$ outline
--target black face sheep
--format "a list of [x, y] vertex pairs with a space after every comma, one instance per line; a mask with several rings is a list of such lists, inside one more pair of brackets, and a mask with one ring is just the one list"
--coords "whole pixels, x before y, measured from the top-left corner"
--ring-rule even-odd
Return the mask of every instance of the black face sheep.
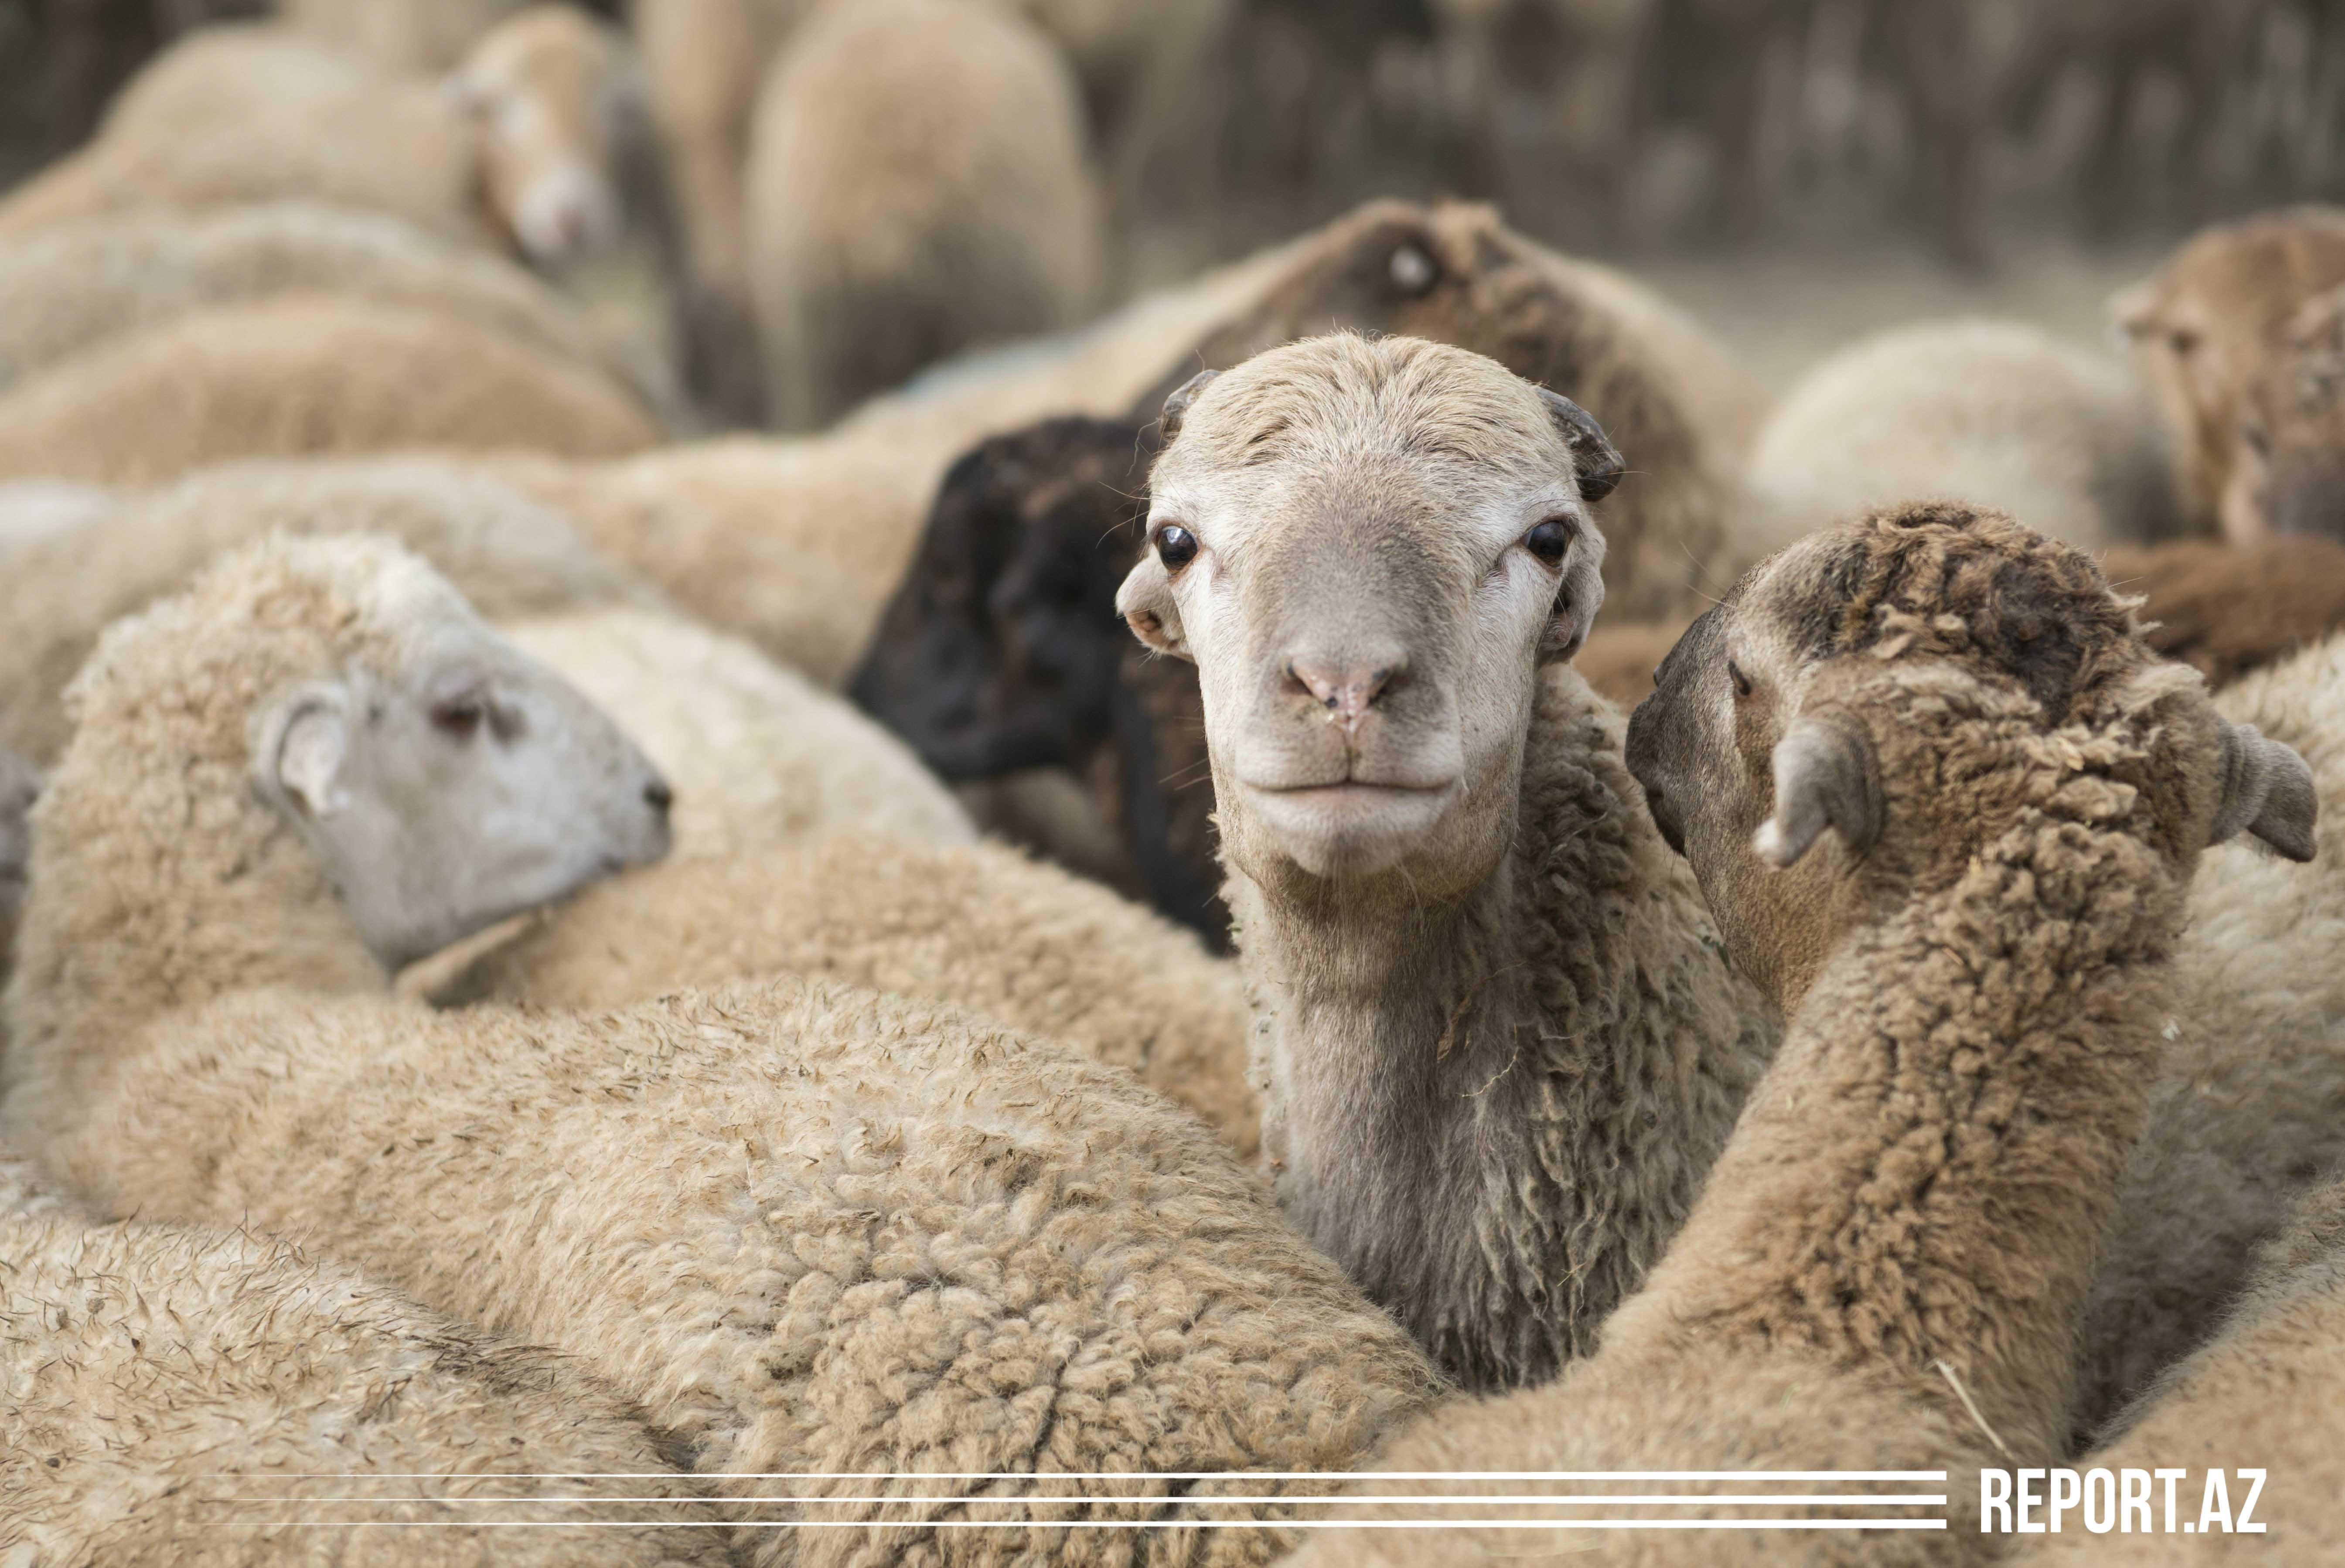
[[[1700, 1204], [1640, 1290], [1611, 1317], [1596, 1353], [1550, 1387], [1435, 1416], [1378, 1457], [1394, 1471], [1944, 1470], [1950, 1528], [1895, 1529], [1911, 1510], [1869, 1507], [1863, 1532], [1792, 1529], [1736, 1534], [1739, 1560], [1811, 1563], [1985, 1562], [2006, 1543], [1979, 1532], [1980, 1467], [2043, 1464], [2061, 1451], [2077, 1311], [2156, 1063], [2189, 880], [2205, 844], [2243, 828], [2285, 839], [2299, 823], [2269, 787], [2302, 764], [2213, 712], [2197, 675], [2155, 658], [2088, 558], [1991, 514], [1917, 507], [1827, 530], [1757, 568], [1681, 642], [1634, 721], [1629, 753], [1658, 812], [1690, 850], [1739, 955], [1771, 940], [1792, 1017], [1779, 1054], [1711, 1172]], [[1652, 1564], [1712, 1561], [1717, 1539], [1697, 1528], [1576, 1533], [1599, 1561]], [[1335, 1536], [1312, 1544], [1300, 1562], [1404, 1561], [1394, 1547]], [[1493, 1539], [1460, 1531], [1406, 1561], [1482, 1561]], [[1670, 1512], [1676, 1520], [1750, 1516], [1738, 1499]], [[1849, 1515], [1806, 1501], [1764, 1513], [1812, 1522]]]
[[[745, 1532], [739, 1544], [755, 1562], [966, 1561], [1261, 1562], [1281, 1548], [1286, 1505], [1245, 1503], [1246, 1480], [1174, 1481], [1187, 1472], [1346, 1469], [1440, 1386], [1407, 1337], [1291, 1231], [1212, 1133], [1122, 1072], [905, 1000], [793, 981], [661, 1000], [594, 1017], [490, 1007], [438, 1014], [381, 996], [383, 965], [425, 928], [472, 924], [654, 848], [666, 805], [629, 750], [585, 757], [527, 696], [523, 662], [413, 559], [371, 540], [279, 541], [228, 557], [187, 594], [112, 629], [75, 686], [78, 727], [36, 809], [35, 870], [8, 1010], [8, 1125], [52, 1168], [111, 1211], [275, 1229], [456, 1316], [568, 1350], [615, 1384], [738, 1498], [804, 1494], [805, 1503], [746, 1502], [739, 1517], [824, 1520], [824, 1530]], [[1130, 1471], [1110, 1503], [1068, 1503], [1051, 1472]], [[1240, 1531], [1060, 1529], [1074, 1522], [1252, 1520]]]
[[1772, 1044], [1760, 999], [1729, 969], [1692, 881], [1655, 832], [1620, 758], [1620, 718], [1566, 666], [1601, 600], [1603, 542], [1588, 508], [1617, 479], [1622, 462], [1586, 412], [1476, 354], [1417, 340], [1335, 335], [1275, 349], [1176, 396], [1165, 412], [1173, 433], [1153, 472], [1150, 549], [1121, 589], [1118, 608], [1151, 647], [1196, 662], [1240, 962], [1255, 1003], [1264, 1147], [1290, 1214], [1466, 1384], [1487, 1389], [1544, 1380], [1592, 1344], [1600, 1320], [1638, 1283], [1682, 1219]]

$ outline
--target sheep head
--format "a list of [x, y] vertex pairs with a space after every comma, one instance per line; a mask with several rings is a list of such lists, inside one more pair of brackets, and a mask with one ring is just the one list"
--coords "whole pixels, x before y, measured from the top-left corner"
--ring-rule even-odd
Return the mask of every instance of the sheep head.
[[958, 460], [944, 480], [912, 565], [891, 599], [849, 692], [857, 703], [908, 742], [942, 778], [959, 783], [1034, 767], [1081, 767], [1110, 732], [1118, 671], [1129, 641], [1113, 606], [1117, 587], [1141, 552], [1146, 462], [1156, 449], [1151, 433], [1131, 423], [1063, 417], [989, 440]]
[[445, 81], [446, 97], [478, 127], [482, 188], [490, 206], [532, 263], [555, 268], [605, 249], [618, 239], [624, 217], [617, 172], [644, 128], [644, 89], [617, 31], [569, 5], [544, 5], [524, 10], [489, 31]]
[[2196, 673], [2157, 659], [2091, 558], [1989, 511], [1916, 504], [1822, 531], [1756, 567], [1672, 649], [1630, 724], [1627, 756], [1662, 834], [1693, 865], [1738, 963], [1790, 1009], [1842, 931], [1906, 896], [1961, 873], [1978, 846], [2042, 803], [2042, 779], [2062, 768], [2109, 782], [2125, 814], [2152, 847], [2185, 866], [2208, 843], [2248, 830], [2294, 859], [2309, 859], [2314, 800], [2309, 772], [2297, 754], [2215, 714]]
[[1174, 433], [1153, 472], [1148, 550], [1120, 590], [1117, 607], [1146, 644], [1198, 664], [1225, 860], [1262, 883], [1337, 882], [1347, 899], [1421, 901], [1470, 888], [1493, 871], [1509, 842], [1538, 667], [1577, 649], [1602, 598], [1602, 541], [1585, 504], [1617, 474], [1620, 461], [1583, 411], [1476, 354], [1423, 341], [1335, 335], [1274, 349], [1219, 377], [1184, 387]]

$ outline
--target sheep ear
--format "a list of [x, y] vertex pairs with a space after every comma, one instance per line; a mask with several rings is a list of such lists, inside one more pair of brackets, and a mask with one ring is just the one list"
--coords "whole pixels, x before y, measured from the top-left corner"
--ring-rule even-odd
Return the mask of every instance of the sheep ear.
[[2209, 843], [2224, 842], [2244, 830], [2266, 842], [2285, 858], [2303, 863], [2313, 860], [2319, 800], [2311, 769], [2294, 749], [2262, 736], [2253, 726], [2225, 723], [2218, 778], [2218, 807]]
[[1592, 504], [1609, 494], [1617, 487], [1625, 470], [1624, 462], [1592, 415], [1573, 401], [1542, 386], [1538, 392], [1572, 453], [1579, 490], [1583, 500]]
[[303, 689], [276, 711], [265, 730], [264, 744], [259, 752], [263, 772], [262, 782], [270, 794], [305, 814], [317, 819], [332, 815], [344, 799], [336, 784], [350, 750], [349, 702], [340, 687], [323, 684]]
[[1878, 840], [1884, 813], [1877, 763], [1868, 737], [1853, 724], [1811, 716], [1799, 719], [1772, 750], [1775, 812], [1754, 834], [1753, 850], [1761, 859], [1780, 869], [1791, 867], [1804, 856], [1826, 827], [1836, 829], [1852, 853], [1862, 855]]
[[1186, 659], [1192, 657], [1182, 628], [1179, 610], [1168, 572], [1153, 549], [1145, 549], [1119, 590], [1115, 608], [1142, 643], [1159, 652]]
[[1201, 392], [1221, 372], [1209, 369], [1198, 372], [1167, 397], [1161, 411], [1159, 426], [1161, 440], [1169, 443], [1177, 434], [1188, 410]]

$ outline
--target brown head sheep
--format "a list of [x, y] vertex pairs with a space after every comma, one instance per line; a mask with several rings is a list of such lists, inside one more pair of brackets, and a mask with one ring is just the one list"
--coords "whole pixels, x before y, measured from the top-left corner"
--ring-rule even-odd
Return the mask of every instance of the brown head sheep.
[[[1669, 1252], [1605, 1326], [1599, 1349], [1548, 1388], [1436, 1415], [1378, 1456], [1393, 1471], [1945, 1471], [1951, 1528], [1752, 1532], [1735, 1540], [1740, 1561], [1816, 1563], [1982, 1562], [2004, 1544], [1978, 1532], [1979, 1466], [2040, 1463], [2060, 1451], [2076, 1316], [2155, 1063], [2188, 883], [2201, 849], [2270, 801], [2252, 786], [2288, 769], [2284, 750], [2218, 718], [2192, 673], [2155, 659], [2088, 559], [1989, 513], [1915, 507], [1824, 531], [1758, 568], [1687, 635], [1635, 719], [1630, 753], [1660, 815], [1691, 855], [1738, 955], [1779, 943], [1762, 965], [1792, 1013], [1782, 1046]], [[1717, 1541], [1699, 1528], [1589, 1532], [1588, 1553], [1606, 1563], [1708, 1563]], [[1392, 1546], [1335, 1534], [1305, 1548], [1301, 1563], [1404, 1561]], [[1480, 1562], [1493, 1538], [1460, 1531], [1405, 1560]], [[1750, 1516], [1728, 1500], [1670, 1512], [1673, 1521]], [[1764, 1513], [1819, 1522], [1849, 1514], [1804, 1500]], [[2284, 809], [2257, 821], [2278, 835], [2294, 826]], [[1865, 1519], [1914, 1519], [1911, 1510], [1873, 1507]]]
[[2289, 323], [2307, 300], [2345, 282], [2345, 212], [2325, 208], [2300, 208], [2209, 229], [2183, 247], [2156, 275], [2116, 297], [2111, 308], [2163, 416], [2186, 517], [2198, 528], [2212, 529], [2221, 520], [2243, 444], [2242, 420], [2249, 388], [2271, 365]]
[[1065, 62], [1033, 25], [994, 6], [952, 0], [857, 0], [821, 7], [793, 34], [762, 86], [747, 172], [750, 288], [766, 369], [768, 423], [792, 431], [827, 425], [865, 397], [968, 345], [1070, 325], [1086, 312], [1098, 288], [1102, 239], [1099, 193], [1087, 160], [1081, 106]]
[[657, 443], [660, 430], [634, 396], [604, 374], [450, 314], [319, 292], [214, 307], [122, 335], [21, 382], [0, 397], [0, 476], [55, 478], [118, 484], [157, 484], [198, 467], [241, 458], [370, 453], [407, 447], [533, 448], [576, 457], [612, 457]]
[[[442, 925], [494, 906], [487, 886], [451, 875], [447, 857], [567, 845], [571, 861], [608, 853], [633, 781], [570, 764], [517, 785], [536, 810], [388, 812], [398, 758], [337, 752], [333, 692], [374, 693], [391, 729], [469, 776], [533, 765], [553, 726], [502, 722], [523, 669], [413, 561], [369, 540], [278, 541], [220, 563], [186, 596], [114, 628], [76, 685], [79, 728], [44, 793], [19, 970], [11, 983], [8, 1120], [51, 1166], [109, 1208], [201, 1222], [227, 1213], [303, 1240], [443, 1310], [567, 1349], [615, 1383], [737, 1496], [807, 1498], [756, 1515], [831, 1526], [744, 1537], [752, 1561], [1262, 1562], [1280, 1547], [1287, 1504], [1249, 1504], [1243, 1471], [1346, 1468], [1439, 1388], [1408, 1339], [1287, 1227], [1211, 1133], [1123, 1074], [922, 1005], [800, 982], [673, 997], [596, 1017], [492, 1008], [435, 1015], [381, 997], [385, 911], [421, 901]], [[465, 686], [483, 715], [465, 741], [406, 722], [458, 670], [493, 669]], [[1102, 1473], [1119, 1502], [1069, 1503], [1051, 1473]], [[355, 828], [376, 852], [371, 877], [336, 849]], [[1190, 1522], [1252, 1521], [1204, 1537]], [[1125, 1537], [1112, 1522], [1171, 1523]]]
[[703, 1507], [631, 1406], [568, 1359], [470, 1329], [275, 1239], [137, 1221], [93, 1222], [0, 1154], [0, 1552], [15, 1562], [130, 1568], [482, 1568], [491, 1563], [672, 1568], [726, 1562], [720, 1536], [688, 1523]]
[[2160, 538], [2176, 531], [2170, 481], [2153, 412], [2137, 396], [2119, 363], [2019, 322], [1975, 320], [1916, 324], [1876, 334], [1831, 356], [1807, 373], [1783, 399], [1761, 433], [1750, 459], [1755, 505], [1734, 538], [1737, 558], [1747, 563], [1771, 555], [1817, 526], [1915, 497], [1936, 497], [2006, 511], [2055, 537], [2087, 548]]
[[1656, 833], [1621, 759], [1620, 718], [1567, 667], [1604, 594], [1591, 503], [1617, 479], [1622, 463], [1587, 412], [1477, 355], [1420, 340], [1332, 336], [1274, 349], [1175, 397], [1153, 477], [1149, 549], [1119, 592], [1119, 609], [1149, 646], [1195, 661], [1240, 963], [1255, 1005], [1264, 1147], [1290, 1215], [1467, 1385], [1489, 1389], [1544, 1380], [1586, 1349], [1680, 1225], [1772, 1044], [1760, 999], [1729, 969], [1691, 879]]
[[12, 633], [0, 650], [0, 742], [40, 761], [58, 756], [69, 732], [61, 696], [107, 624], [180, 588], [214, 555], [272, 533], [376, 532], [395, 537], [452, 579], [487, 618], [505, 622], [603, 606], [651, 603], [655, 597], [640, 581], [600, 557], [563, 516], [487, 475], [432, 459], [397, 457], [330, 463], [263, 462], [222, 466], [125, 502], [112, 513], [78, 527], [0, 552], [0, 620]]

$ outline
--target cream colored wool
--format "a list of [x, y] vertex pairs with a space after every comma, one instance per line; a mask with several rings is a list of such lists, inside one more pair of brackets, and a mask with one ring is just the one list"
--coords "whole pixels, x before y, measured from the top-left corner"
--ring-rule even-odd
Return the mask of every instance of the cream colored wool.
[[673, 855], [731, 857], [785, 840], [845, 828], [915, 844], [972, 844], [977, 835], [962, 808], [902, 743], [840, 699], [742, 643], [678, 616], [634, 607], [606, 607], [509, 624], [502, 628], [514, 643], [546, 663], [611, 716], [645, 751], [675, 790]]
[[0, 477], [65, 479], [111, 484], [157, 484], [201, 466], [250, 457], [349, 454], [436, 445], [477, 449], [527, 447], [577, 457], [611, 457], [655, 444], [661, 433], [639, 402], [608, 377], [452, 315], [325, 295], [289, 294], [260, 301], [215, 307], [122, 336], [18, 384], [0, 398]]
[[1826, 359], [1790, 391], [1759, 436], [1749, 461], [1759, 503], [1734, 538], [1738, 563], [1756, 562], [1820, 527], [1873, 508], [1916, 499], [1940, 498], [2003, 510], [2056, 538], [2088, 548], [2157, 538], [2174, 531], [2177, 510], [2155, 413], [2117, 361], [2018, 322], [1970, 320], [1905, 326], [1870, 337]]
[[58, 225], [0, 249], [0, 388], [85, 351], [99, 341], [209, 306], [299, 290], [321, 290], [432, 311], [466, 321], [574, 361], [616, 370], [563, 299], [526, 271], [502, 259], [460, 248], [383, 215], [289, 200], [189, 215], [139, 211]]
[[477, 41], [502, 19], [526, 7], [533, 0], [279, 0], [277, 10], [291, 28], [350, 53], [389, 73], [436, 73], [456, 65]]
[[[1260, 1143], [1254, 1095], [1245, 1080], [1249, 1008], [1233, 965], [1206, 954], [1194, 936], [1097, 885], [998, 845], [944, 847], [845, 833], [720, 860], [673, 859], [596, 886], [533, 919], [526, 934], [491, 953], [445, 992], [442, 999], [580, 1010], [616, 1007], [684, 988], [796, 972], [958, 1007], [1029, 1036], [1047, 1037], [1122, 1068], [1205, 1117], [1239, 1153], [1251, 1157]], [[676, 823], [685, 838], [689, 794], [679, 790]]]
[[[322, 672], [395, 664], [400, 628], [373, 624], [289, 542], [239, 555], [180, 598], [113, 629], [73, 688], [79, 726], [39, 805], [33, 888], [8, 994], [7, 1123], [42, 1159], [108, 1211], [274, 1228], [456, 1316], [567, 1349], [617, 1386], [739, 1493], [957, 1495], [967, 1481], [878, 1481], [869, 1473], [1345, 1469], [1440, 1390], [1408, 1339], [1280, 1220], [1259, 1183], [1196, 1121], [1117, 1070], [929, 1007], [797, 980], [664, 1000], [598, 1017], [492, 1008], [442, 1015], [386, 1000], [383, 977], [303, 842], [248, 786], [252, 713]], [[1061, 1488], [1023, 1479], [990, 1482], [998, 1509], [941, 1502], [823, 1506], [859, 1529], [744, 1535], [753, 1562], [1262, 1562], [1285, 1543], [1278, 1530], [960, 1532], [939, 1520], [1061, 1518], [1061, 1507], [1017, 1501]], [[1129, 1482], [1131, 1519], [1278, 1519], [1292, 1510], [1184, 1502], [1251, 1490], [1242, 1479], [1177, 1484], [1162, 1476]], [[848, 1481], [758, 1478], [856, 1471]]]
[[117, 512], [72, 531], [0, 553], [0, 622], [11, 629], [0, 650], [0, 742], [39, 762], [56, 757], [69, 734], [60, 695], [108, 623], [179, 588], [217, 554], [269, 534], [367, 532], [390, 535], [433, 564], [491, 620], [514, 620], [585, 606], [655, 603], [656, 596], [634, 576], [601, 557], [561, 515], [484, 473], [432, 458], [396, 457], [336, 461], [264, 461], [222, 466], [126, 502]]
[[[693, 1508], [656, 1500], [693, 1496], [632, 1408], [568, 1359], [463, 1327], [338, 1267], [316, 1264], [280, 1240], [137, 1221], [96, 1223], [40, 1186], [26, 1166], [0, 1157], [0, 1558], [52, 1568], [238, 1568], [562, 1564], [639, 1568], [726, 1562], [717, 1532], [621, 1522], [693, 1518]], [[546, 1529], [448, 1528], [466, 1520], [544, 1522]], [[353, 1528], [290, 1528], [293, 1520], [347, 1521]], [[382, 1529], [393, 1522], [431, 1522], [429, 1529]]]
[[[2329, 1563], [2345, 1557], [2345, 1184], [2333, 1181], [2309, 1194], [2261, 1254], [2211, 1341], [2166, 1373], [2124, 1417], [2121, 1435], [2074, 1463], [2078, 1468], [2187, 1470], [2177, 1489], [2177, 1522], [2198, 1526], [2192, 1532], [2127, 1537], [2121, 1556], [2129, 1568], [2197, 1568], [2198, 1564]], [[2030, 1543], [2009, 1561], [2023, 1565], [2112, 1562], [2111, 1538], [2080, 1529], [2073, 1513], [2061, 1532]], [[2245, 1522], [2252, 1482], [2237, 1471], [2252, 1465], [2265, 1475], [2252, 1514], [2261, 1532], [2226, 1532], [2201, 1519], [2211, 1470], [2228, 1471], [2225, 1498], [2235, 1523]], [[2164, 1523], [2162, 1482], [2156, 1491], [2153, 1518]]]
[[767, 422], [783, 430], [817, 429], [926, 364], [971, 345], [1072, 325], [1087, 313], [1100, 287], [1103, 237], [1100, 191], [1086, 152], [1083, 109], [1070, 68], [1044, 35], [1013, 12], [959, 0], [856, 0], [817, 7], [792, 32], [760, 87], [746, 178], [750, 291], [765, 371]]

